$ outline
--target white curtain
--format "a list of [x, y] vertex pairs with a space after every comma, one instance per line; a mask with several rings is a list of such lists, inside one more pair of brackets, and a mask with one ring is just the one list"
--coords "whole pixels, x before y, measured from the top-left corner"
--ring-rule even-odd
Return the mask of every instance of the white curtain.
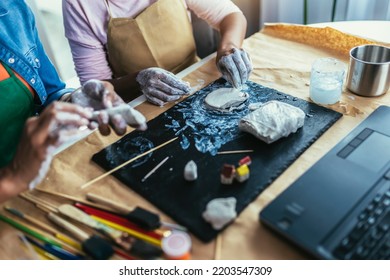
[[[335, 21], [356, 20], [390, 20], [390, 0], [338, 0], [337, 2], [335, 16]], [[304, 23], [304, 0], [262, 0], [261, 15], [261, 24], [268, 22], [277, 22], [296, 23], [300, 24]], [[327, 22], [331, 21], [332, 13], [333, 0], [308, 0], [307, 23]]]

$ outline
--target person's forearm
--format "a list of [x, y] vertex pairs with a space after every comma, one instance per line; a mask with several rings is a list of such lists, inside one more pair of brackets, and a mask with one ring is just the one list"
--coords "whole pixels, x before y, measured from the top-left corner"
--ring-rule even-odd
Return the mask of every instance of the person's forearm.
[[221, 40], [219, 46], [217, 50], [217, 62], [220, 57], [230, 52], [232, 48], [241, 48], [242, 43], [245, 37], [246, 30], [247, 26], [247, 22], [245, 16], [241, 13], [231, 13], [222, 20], [219, 27], [221, 36]]
[[136, 81], [136, 77], [138, 73], [133, 73], [122, 77], [106, 80], [107, 81], [111, 83], [114, 87], [115, 92], [117, 92], [122, 98], [125, 102], [129, 102], [134, 99], [141, 95], [141, 92], [138, 84]]
[[12, 172], [11, 172], [10, 168], [6, 167], [1, 169], [0, 170], [0, 203], [1, 203], [17, 195], [28, 188], [27, 184], [23, 183], [22, 181], [18, 180], [17, 176], [13, 176]]

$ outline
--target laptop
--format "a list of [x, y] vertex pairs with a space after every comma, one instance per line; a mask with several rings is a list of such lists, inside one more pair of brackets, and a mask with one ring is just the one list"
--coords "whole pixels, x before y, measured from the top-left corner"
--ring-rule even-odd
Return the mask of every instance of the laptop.
[[260, 212], [260, 221], [315, 257], [323, 259], [390, 259], [390, 107], [380, 106], [360, 124], [282, 193]]

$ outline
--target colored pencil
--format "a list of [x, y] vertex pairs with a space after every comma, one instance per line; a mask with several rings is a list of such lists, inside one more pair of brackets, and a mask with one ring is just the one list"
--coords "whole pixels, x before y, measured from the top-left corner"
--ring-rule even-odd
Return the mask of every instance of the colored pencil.
[[134, 157], [131, 159], [123, 163], [107, 172], [84, 184], [79, 188], [83, 189], [102, 179], [116, 171], [134, 161], [154, 151], [159, 149], [172, 142], [178, 139], [178, 137], [176, 137], [163, 143], [139, 155]]

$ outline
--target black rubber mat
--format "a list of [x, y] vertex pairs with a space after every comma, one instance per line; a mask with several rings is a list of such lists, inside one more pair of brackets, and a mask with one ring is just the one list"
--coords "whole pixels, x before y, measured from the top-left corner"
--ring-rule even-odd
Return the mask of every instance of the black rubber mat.
[[[144, 132], [134, 131], [93, 156], [93, 160], [105, 169], [109, 170], [145, 151], [175, 137], [177, 140], [118, 170], [113, 175], [152, 203], [180, 224], [186, 227], [197, 237], [204, 242], [209, 242], [220, 232], [214, 229], [201, 217], [207, 203], [214, 198], [233, 197], [237, 199], [236, 210], [238, 214], [250, 203], [311, 145], [323, 133], [343, 115], [337, 112], [257, 84], [249, 81], [243, 90], [251, 95], [243, 109], [226, 113], [211, 112], [204, 107], [203, 102], [206, 95], [215, 89], [228, 86], [223, 79], [219, 79], [154, 119], [148, 122], [148, 130]], [[247, 105], [251, 103], [264, 102], [269, 100], [278, 100], [301, 108], [306, 114], [305, 125], [294, 134], [267, 145], [248, 133], [238, 131], [238, 120], [250, 112]], [[224, 163], [238, 165], [238, 161], [246, 155], [251, 156], [250, 179], [242, 183], [236, 181], [231, 185], [221, 185], [220, 180], [220, 170]], [[194, 160], [198, 168], [198, 179], [193, 182], [185, 181], [183, 175], [184, 166], [189, 160]], [[243, 150], [252, 149], [253, 153], [243, 154], [217, 155], [217, 151], [236, 150]], [[143, 182], [142, 178], [166, 157], [170, 158]]]

